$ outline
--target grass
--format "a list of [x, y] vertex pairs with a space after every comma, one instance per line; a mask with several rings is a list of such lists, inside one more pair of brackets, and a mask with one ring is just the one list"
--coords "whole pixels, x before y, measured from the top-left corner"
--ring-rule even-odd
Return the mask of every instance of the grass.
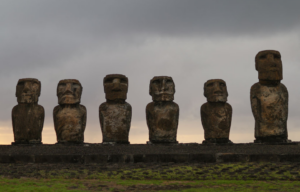
[[218, 164], [206, 166], [192, 166], [188, 165], [174, 166], [168, 166], [156, 168], [136, 168], [113, 170], [96, 170], [92, 171], [84, 170], [79, 171], [77, 170], [63, 170], [65, 169], [47, 171], [47, 173], [43, 170], [39, 170], [40, 177], [49, 179], [53, 178], [68, 179], [110, 179], [141, 180], [217, 180], [268, 180], [300, 180], [300, 167], [294, 168], [287, 164], [284, 164], [279, 167], [275, 164], [267, 163], [252, 164], [248, 163], [235, 163], [233, 164]]
[[54, 191], [61, 192], [70, 191], [74, 192], [93, 191], [147, 191], [170, 192], [180, 191], [187, 192], [205, 192], [222, 192], [241, 191], [245, 192], [272, 191], [300, 191], [300, 181], [248, 181], [226, 180], [217, 180], [195, 181], [175, 181], [153, 180], [144, 181], [142, 180], [92, 180], [86, 179], [82, 180], [72, 179], [32, 179], [28, 178], [20, 179], [8, 179], [2, 178], [0, 181], [0, 191], [11, 192], [50, 192]]
[[[69, 180], [47, 180], [41, 179], [43, 180], [29, 179], [1, 179], [0, 182], [0, 191], [11, 192], [48, 192], [48, 191], [52, 192], [58, 191], [56, 192], [71, 191], [69, 190], [76, 192], [77, 191], [83, 191], [87, 188], [85, 186], [79, 183]], [[72, 188], [75, 190], [71, 190]]]
[[133, 164], [131, 165], [109, 165], [105, 166], [93, 165], [15, 165], [0, 165], [0, 191], [11, 192], [50, 191], [78, 191], [105, 191], [109, 192], [126, 191], [153, 191], [170, 192], [181, 191], [185, 192], [202, 191], [206, 191], [210, 192], [215, 191], [250, 191], [300, 191], [300, 164], [296, 163], [292, 164], [276, 163], [225, 163], [223, 164], [176, 164], [142, 165]]

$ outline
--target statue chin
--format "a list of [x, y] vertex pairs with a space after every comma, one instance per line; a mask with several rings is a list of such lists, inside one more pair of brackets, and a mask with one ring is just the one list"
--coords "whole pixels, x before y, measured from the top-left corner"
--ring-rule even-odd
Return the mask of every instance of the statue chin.
[[153, 95], [153, 101], [159, 102], [162, 101], [173, 101], [174, 99], [174, 94], [161, 94], [157, 95]]
[[208, 97], [208, 102], [225, 102], [223, 103], [227, 102], [227, 96], [214, 96], [212, 97]]
[[59, 104], [76, 104], [80, 102], [78, 98], [74, 98], [72, 95], [72, 97], [68, 96], [66, 97], [62, 97], [59, 102]]

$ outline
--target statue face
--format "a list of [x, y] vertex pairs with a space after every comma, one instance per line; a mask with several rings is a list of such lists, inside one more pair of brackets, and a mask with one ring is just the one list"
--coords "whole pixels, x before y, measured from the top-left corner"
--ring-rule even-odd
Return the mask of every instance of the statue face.
[[126, 76], [119, 74], [110, 74], [105, 77], [103, 81], [104, 87], [104, 91], [106, 94], [106, 99], [109, 100], [125, 100], [127, 99], [128, 85], [128, 79]]
[[83, 89], [79, 81], [75, 79], [64, 79], [66, 80], [62, 80], [58, 83], [57, 90], [58, 103], [61, 104], [75, 104], [80, 103], [81, 96], [82, 92], [82, 88]]
[[16, 87], [16, 95], [18, 103], [36, 103], [38, 102], [38, 98], [40, 95], [41, 87], [41, 83], [37, 79], [31, 78], [27, 78], [23, 79], [19, 79], [18, 83]]
[[220, 79], [211, 79], [213, 80], [208, 80], [204, 85], [204, 95], [207, 99], [208, 102], [226, 102], [227, 100], [228, 94], [226, 85], [225, 81], [224, 81]]
[[152, 100], [155, 101], [173, 101], [174, 99], [175, 89], [175, 85], [173, 81], [172, 77], [164, 76], [155, 76], [150, 82], [150, 86], [149, 93], [152, 97]]
[[266, 51], [261, 51], [257, 54], [255, 58], [256, 68], [259, 74], [258, 77], [261, 80], [282, 80], [282, 66], [281, 55], [278, 51], [272, 50], [264, 50]]

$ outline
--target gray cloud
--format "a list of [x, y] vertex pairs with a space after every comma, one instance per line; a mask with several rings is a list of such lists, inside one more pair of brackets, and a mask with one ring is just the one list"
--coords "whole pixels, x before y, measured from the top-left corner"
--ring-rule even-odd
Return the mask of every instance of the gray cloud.
[[144, 33], [149, 34], [153, 33], [163, 35], [197, 35], [201, 34], [236, 35], [246, 34], [250, 35], [269, 32], [277, 32], [289, 30], [299, 24], [299, 13], [298, 9], [300, 2], [296, 0], [285, 2], [279, 0], [249, 1], [230, 0], [226, 1], [207, 0], [203, 1], [193, 0], [184, 1], [178, 0], [168, 1], [154, 0], [138, 1], [140, 0], [106, 1], [91, 0], [87, 1], [74, 0], [72, 1], [64, 1], [56, 0], [50, 1], [42, 0], [22, 1], [4, 1], [0, 9], [3, 16], [0, 20], [1, 24], [18, 27], [25, 29], [40, 30], [41, 27], [49, 31], [68, 31], [70, 36], [81, 33], [85, 35], [93, 36], [106, 35], [110, 36], [136, 33], [140, 34]]
[[92, 49], [100, 44], [105, 45], [115, 43], [122, 43], [129, 44], [128, 39], [144, 39], [150, 36], [179, 37], [215, 36], [215, 38], [222, 36], [265, 36], [286, 31], [297, 30], [300, 16], [298, 9], [300, 2], [296, 0], [286, 2], [270, 0], [245, 2], [236, 0], [224, 1], [201, 1], [195, 0], [183, 1], [179, 0], [171, 1], [150, 0], [146, 1], [133, 0], [115, 1], [98, 1], [94, 0], [86, 1], [75, 0], [69, 1], [54, 0], [54, 1], [37, 0], [25, 1], [3, 1], [0, 9], [1, 39], [0, 52], [1, 62], [5, 64], [0, 73], [11, 72], [10, 68], [17, 68], [20, 64], [30, 67], [37, 68], [41, 66], [58, 65], [65, 61], [65, 59], [88, 49]]

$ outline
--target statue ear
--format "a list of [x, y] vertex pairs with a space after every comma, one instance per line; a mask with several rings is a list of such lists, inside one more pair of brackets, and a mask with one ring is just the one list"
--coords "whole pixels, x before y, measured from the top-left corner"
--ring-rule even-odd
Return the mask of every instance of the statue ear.
[[262, 52], [258, 52], [255, 57], [255, 68], [258, 72], [258, 63], [259, 57], [261, 53]]
[[38, 82], [39, 85], [38, 96], [39, 97], [41, 93], [41, 82], [39, 80], [39, 84]]
[[16, 85], [16, 90], [15, 95], [17, 98], [17, 95], [18, 89]]
[[150, 80], [149, 89], [149, 95], [152, 96], [152, 89], [151, 88], [152, 80]]
[[173, 80], [174, 90], [174, 95], [176, 93], [175, 84]]
[[206, 83], [204, 83], [204, 87], [203, 88], [204, 92], [204, 96], [207, 97], [206, 88]]
[[58, 91], [59, 83], [58, 83], [56, 92], [57, 94], [56, 95], [58, 96]]

